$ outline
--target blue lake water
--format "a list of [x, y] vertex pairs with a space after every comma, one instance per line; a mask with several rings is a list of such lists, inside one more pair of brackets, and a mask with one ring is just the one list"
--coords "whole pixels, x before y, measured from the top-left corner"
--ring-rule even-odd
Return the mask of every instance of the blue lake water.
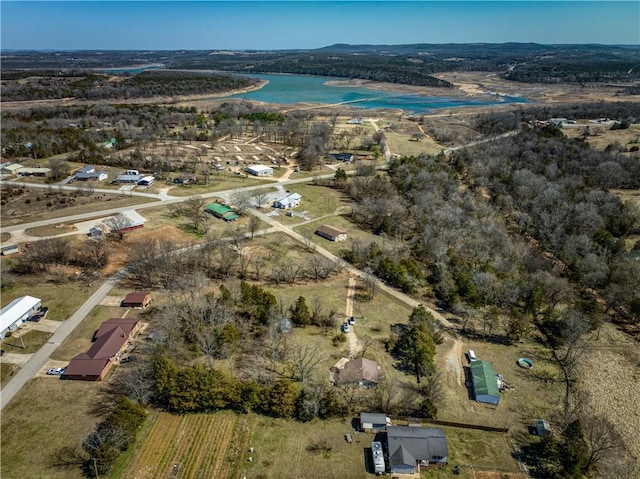
[[270, 82], [260, 89], [250, 92], [228, 96], [223, 98], [238, 98], [270, 103], [284, 104], [305, 103], [330, 104], [348, 103], [350, 107], [367, 109], [380, 108], [400, 109], [417, 114], [433, 112], [438, 109], [471, 106], [497, 105], [508, 103], [527, 103], [526, 99], [522, 97], [494, 95], [495, 99], [485, 100], [475, 100], [463, 98], [432, 97], [413, 94], [376, 90], [363, 87], [351, 86], [339, 86], [327, 85], [326, 82], [340, 80], [335, 78], [295, 75], [264, 74], [250, 76]]

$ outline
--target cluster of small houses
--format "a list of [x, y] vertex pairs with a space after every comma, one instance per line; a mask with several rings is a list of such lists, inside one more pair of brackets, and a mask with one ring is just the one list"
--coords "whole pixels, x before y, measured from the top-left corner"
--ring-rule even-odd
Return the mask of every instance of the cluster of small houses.
[[[64, 379], [70, 379], [94, 381], [103, 380], [113, 365], [119, 362], [123, 353], [131, 343], [136, 334], [141, 329], [141, 321], [136, 318], [112, 318], [103, 322], [94, 335], [91, 346], [86, 353], [82, 353], [72, 358], [67, 367], [63, 369], [61, 376]], [[31, 296], [24, 296], [16, 299], [3, 308], [0, 313], [0, 338], [4, 339], [9, 332], [16, 331], [20, 326], [39, 312], [42, 307], [42, 300]], [[122, 300], [121, 307], [144, 309], [151, 303], [151, 295], [147, 292], [131, 292]]]

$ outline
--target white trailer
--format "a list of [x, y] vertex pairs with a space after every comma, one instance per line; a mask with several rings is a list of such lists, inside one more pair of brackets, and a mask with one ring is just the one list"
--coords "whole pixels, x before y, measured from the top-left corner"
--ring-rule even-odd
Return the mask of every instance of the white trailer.
[[373, 458], [374, 470], [375, 474], [380, 475], [385, 473], [386, 471], [384, 456], [381, 442], [375, 441], [372, 444], [372, 454]]

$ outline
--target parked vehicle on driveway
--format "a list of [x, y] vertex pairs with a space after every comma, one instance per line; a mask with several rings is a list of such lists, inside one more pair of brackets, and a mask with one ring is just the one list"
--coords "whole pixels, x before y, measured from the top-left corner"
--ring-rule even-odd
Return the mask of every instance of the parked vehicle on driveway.
[[49, 375], [62, 375], [64, 372], [66, 368], [49, 368], [46, 374]]

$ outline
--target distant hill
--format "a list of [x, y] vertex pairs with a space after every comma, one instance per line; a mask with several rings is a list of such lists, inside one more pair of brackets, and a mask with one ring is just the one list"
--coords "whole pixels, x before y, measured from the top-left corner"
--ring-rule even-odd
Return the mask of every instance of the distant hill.
[[598, 82], [626, 82], [630, 84], [640, 81], [640, 45], [547, 45], [532, 43], [471, 43], [464, 44], [351, 45], [336, 44], [313, 50], [233, 51], [201, 50], [159, 51], [86, 51], [60, 52], [28, 51], [2, 51], [2, 73], [19, 70], [102, 69], [157, 63], [168, 69], [198, 69], [248, 73], [290, 73], [361, 79], [448, 88], [450, 84], [435, 77], [435, 73], [455, 71], [485, 71], [498, 73], [506, 79], [515, 81], [548, 83], [569, 82], [589, 83]]

